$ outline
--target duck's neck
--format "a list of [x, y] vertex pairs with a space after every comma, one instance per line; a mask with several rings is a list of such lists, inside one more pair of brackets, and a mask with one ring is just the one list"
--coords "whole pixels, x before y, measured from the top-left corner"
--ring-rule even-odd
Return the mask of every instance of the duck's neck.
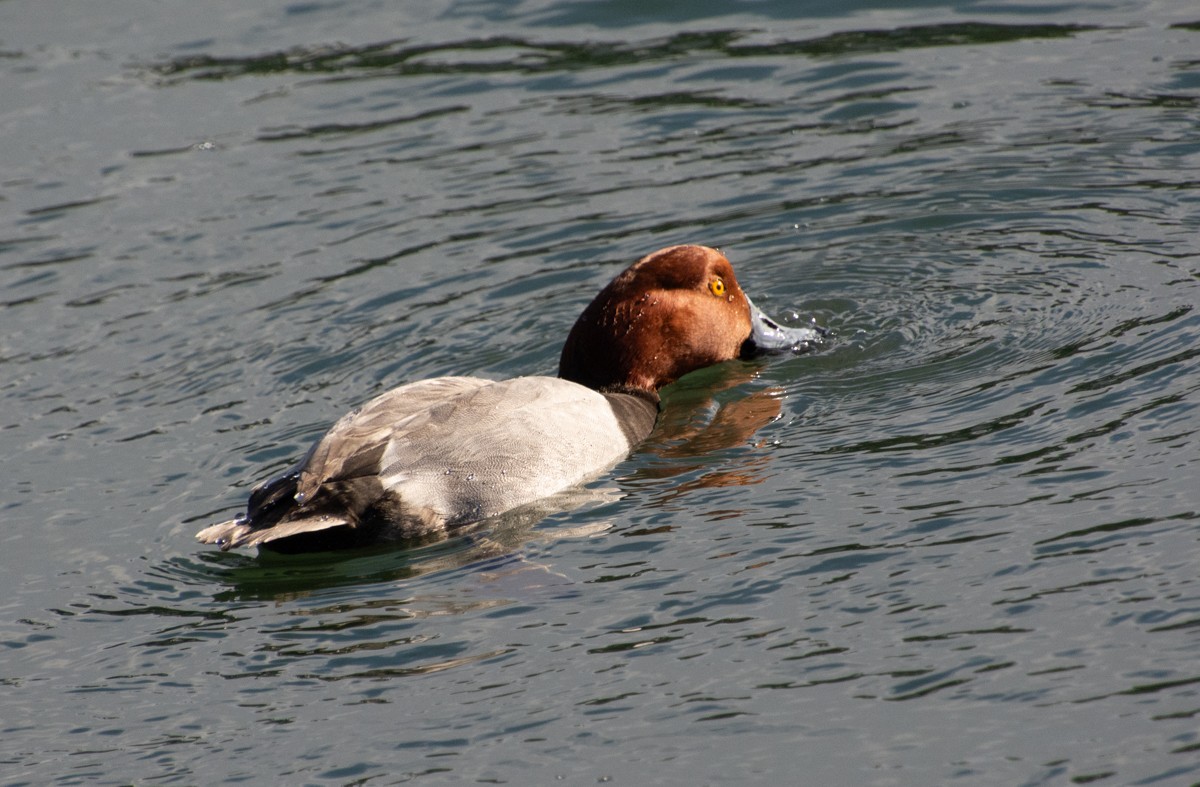
[[615, 386], [601, 389], [600, 393], [606, 398], [631, 449], [650, 434], [656, 424], [660, 402], [658, 393], [628, 386]]

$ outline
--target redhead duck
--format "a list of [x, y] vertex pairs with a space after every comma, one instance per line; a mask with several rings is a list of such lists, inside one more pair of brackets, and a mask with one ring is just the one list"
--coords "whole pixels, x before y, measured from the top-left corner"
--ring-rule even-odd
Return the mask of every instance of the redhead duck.
[[245, 516], [200, 530], [198, 540], [222, 548], [257, 546], [281, 552], [324, 550], [435, 535], [494, 516], [593, 479], [623, 459], [656, 425], [660, 389], [691, 371], [761, 351], [805, 350], [821, 342], [825, 332], [818, 328], [786, 328], [764, 316], [743, 292], [726, 257], [710, 247], [688, 245], [665, 248], [640, 259], [607, 285], [576, 320], [560, 355], [559, 377], [523, 377], [499, 381], [467, 377], [443, 377], [406, 384], [382, 394], [341, 418], [291, 470], [252, 489]]

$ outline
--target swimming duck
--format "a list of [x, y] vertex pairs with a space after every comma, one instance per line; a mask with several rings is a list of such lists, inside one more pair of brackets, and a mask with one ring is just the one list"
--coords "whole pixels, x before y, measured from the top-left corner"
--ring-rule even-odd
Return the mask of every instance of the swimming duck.
[[483, 520], [591, 480], [627, 456], [651, 432], [657, 420], [660, 389], [693, 370], [766, 351], [803, 351], [823, 341], [824, 329], [784, 327], [764, 316], [743, 292], [725, 255], [698, 244], [664, 248], [638, 260], [609, 283], [582, 313], [568, 335], [561, 354], [558, 377], [532, 376], [496, 381], [470, 377], [443, 377], [409, 383], [383, 393], [340, 419], [292, 469], [253, 488], [244, 516], [204, 528], [196, 538], [224, 549], [254, 546], [285, 552], [320, 550], [426, 537]]

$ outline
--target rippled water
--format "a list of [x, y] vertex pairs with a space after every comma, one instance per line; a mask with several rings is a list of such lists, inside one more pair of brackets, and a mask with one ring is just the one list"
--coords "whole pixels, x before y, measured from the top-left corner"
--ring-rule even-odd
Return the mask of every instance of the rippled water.
[[[438, 783], [1183, 784], [1200, 782], [1200, 589], [1197, 585], [1200, 447], [1200, 9], [1187, 2], [876, 4], [550, 2], [437, 4], [33, 2], [0, 3], [0, 435], [4, 525], [0, 538], [0, 775], [5, 783]], [[722, 246], [760, 307], [791, 321], [816, 317], [839, 336], [822, 354], [705, 370], [668, 389], [659, 429], [629, 461], [557, 509], [519, 511], [472, 534], [420, 548], [289, 559], [215, 553], [192, 542], [198, 527], [241, 510], [250, 484], [292, 462], [342, 412], [384, 387], [436, 374], [552, 374], [564, 333], [594, 292], [632, 258], [678, 241]]]

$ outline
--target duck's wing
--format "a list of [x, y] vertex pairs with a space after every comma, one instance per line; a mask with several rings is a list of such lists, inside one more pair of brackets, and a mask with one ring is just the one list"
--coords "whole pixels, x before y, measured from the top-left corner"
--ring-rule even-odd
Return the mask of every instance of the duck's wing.
[[345, 481], [378, 475], [382, 467], [383, 456], [396, 435], [419, 427], [414, 420], [424, 420], [430, 408], [492, 383], [488, 380], [468, 377], [443, 377], [410, 383], [385, 392], [340, 419], [313, 448], [299, 466], [298, 479], [294, 496], [298, 504], [311, 500], [321, 485], [334, 481]]
[[258, 545], [304, 533], [312, 533], [344, 526], [354, 527], [356, 523], [351, 511], [340, 512], [327, 506], [308, 507], [323, 485], [338, 482], [344, 485], [377, 487], [381, 458], [397, 432], [412, 426], [413, 418], [440, 402], [488, 384], [487, 380], [464, 377], [447, 377], [414, 382], [385, 392], [344, 416], [319, 440], [298, 464], [282, 475], [259, 484], [251, 493], [246, 516], [209, 526], [195, 535], [200, 542], [214, 544], [225, 550], [237, 547]]

